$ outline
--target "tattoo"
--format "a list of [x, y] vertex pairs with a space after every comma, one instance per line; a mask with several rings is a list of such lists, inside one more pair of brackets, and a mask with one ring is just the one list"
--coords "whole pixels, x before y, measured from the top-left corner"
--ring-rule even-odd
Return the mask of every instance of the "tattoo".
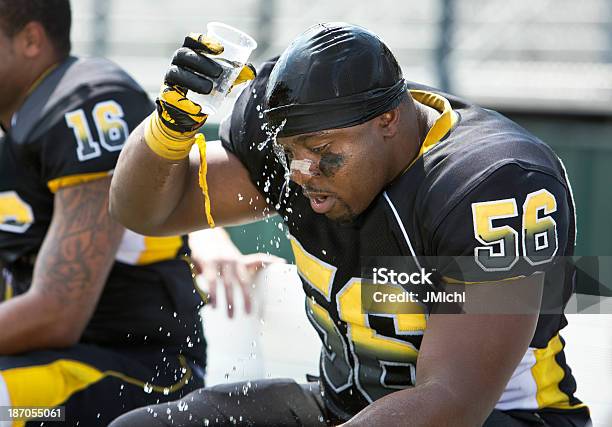
[[335, 175], [340, 168], [346, 163], [345, 157], [342, 154], [326, 153], [321, 156], [319, 163], [319, 168], [323, 175], [327, 177], [331, 177]]
[[59, 299], [63, 302], [81, 302], [100, 291], [114, 260], [116, 250], [123, 234], [123, 228], [110, 218], [108, 211], [108, 195], [110, 178], [108, 178], [59, 190], [55, 196], [54, 217], [38, 257], [34, 277], [34, 284], [43, 292]]

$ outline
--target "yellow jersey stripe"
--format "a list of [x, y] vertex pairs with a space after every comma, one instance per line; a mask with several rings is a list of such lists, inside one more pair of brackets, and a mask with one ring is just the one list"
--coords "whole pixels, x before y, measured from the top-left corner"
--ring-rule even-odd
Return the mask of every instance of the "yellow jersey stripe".
[[294, 237], [290, 237], [290, 243], [295, 259], [298, 272], [311, 286], [322, 294], [329, 302], [331, 293], [332, 286], [337, 269], [314, 256], [306, 251], [300, 243]]
[[[10, 283], [6, 283], [5, 288], [4, 297], [3, 301], [6, 301], [12, 298], [14, 293], [12, 285]], [[1, 275], [1, 271], [0, 273]]]
[[47, 186], [52, 193], [56, 193], [59, 189], [63, 188], [77, 185], [89, 182], [96, 180], [105, 178], [111, 175], [113, 171], [97, 172], [93, 173], [79, 174], [71, 175], [54, 179], [47, 182]]
[[570, 405], [568, 395], [559, 389], [559, 384], [565, 376], [564, 370], [557, 362], [555, 356], [563, 350], [563, 344], [558, 333], [549, 342], [546, 348], [534, 350], [536, 362], [531, 369], [532, 374], [537, 386], [536, 400], [539, 408], [575, 409], [586, 406], [585, 404]]
[[439, 95], [430, 92], [418, 90], [410, 90], [411, 95], [415, 101], [435, 109], [441, 114], [429, 131], [424, 141], [418, 154], [417, 159], [437, 144], [451, 130], [458, 120], [458, 116], [453, 110], [449, 101], [445, 98]]
[[176, 258], [179, 250], [183, 244], [181, 236], [159, 237], [154, 237], [144, 236], [144, 249], [140, 255], [136, 265], [144, 265]]

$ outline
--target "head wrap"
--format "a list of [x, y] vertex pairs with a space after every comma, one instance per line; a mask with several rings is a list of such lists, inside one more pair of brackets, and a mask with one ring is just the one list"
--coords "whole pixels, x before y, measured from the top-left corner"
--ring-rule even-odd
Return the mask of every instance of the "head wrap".
[[265, 114], [268, 121], [274, 127], [283, 125], [277, 136], [283, 137], [329, 129], [350, 127], [363, 123], [397, 106], [401, 98], [406, 92], [406, 84], [402, 77], [401, 69], [392, 53], [378, 37], [364, 28], [344, 23], [327, 23], [315, 25], [296, 38], [280, 57], [269, 78], [266, 90], [266, 105]]

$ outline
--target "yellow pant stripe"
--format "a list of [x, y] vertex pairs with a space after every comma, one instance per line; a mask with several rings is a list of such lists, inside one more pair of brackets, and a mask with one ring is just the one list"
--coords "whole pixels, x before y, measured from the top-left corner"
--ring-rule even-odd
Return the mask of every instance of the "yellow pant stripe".
[[167, 394], [175, 392], [183, 387], [192, 378], [192, 372], [184, 357], [179, 354], [178, 358], [184, 374], [178, 382], [169, 386], [153, 385], [116, 371], [101, 371], [92, 366], [82, 362], [66, 359], [60, 359], [46, 365], [30, 366], [8, 369], [0, 372], [6, 384], [12, 406], [29, 406], [54, 407], [63, 404], [74, 394], [107, 377], [115, 377], [127, 383], [141, 387], [148, 392], [153, 392]]
[[38, 406], [51, 407], [59, 405], [64, 402], [73, 394], [104, 378], [104, 373], [86, 364], [77, 361], [61, 359], [46, 365], [21, 367], [2, 371], [2, 376], [5, 381], [10, 397], [12, 406]]

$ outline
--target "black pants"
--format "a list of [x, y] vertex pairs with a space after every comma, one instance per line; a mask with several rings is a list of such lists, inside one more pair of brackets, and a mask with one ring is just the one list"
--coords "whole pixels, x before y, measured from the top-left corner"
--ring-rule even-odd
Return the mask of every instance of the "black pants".
[[[326, 410], [317, 382], [299, 386], [294, 380], [283, 379], [273, 379], [220, 385], [197, 390], [177, 401], [141, 408], [125, 414], [113, 422], [109, 427], [146, 427], [229, 426], [316, 426], [337, 425], [345, 420], [336, 419]], [[484, 427], [584, 427], [589, 426], [589, 414], [587, 409], [571, 413], [516, 411], [503, 412], [494, 410], [485, 423]]]
[[41, 406], [46, 407], [65, 406], [65, 422], [46, 423], [29, 421], [24, 424], [28, 427], [41, 426], [60, 426], [103, 427], [126, 411], [146, 405], [180, 398], [204, 384], [202, 369], [190, 358], [173, 351], [152, 346], [146, 348], [115, 350], [87, 344], [78, 344], [69, 348], [58, 350], [35, 351], [13, 356], [0, 356], [0, 382], [7, 392], [11, 406], [18, 407]]

